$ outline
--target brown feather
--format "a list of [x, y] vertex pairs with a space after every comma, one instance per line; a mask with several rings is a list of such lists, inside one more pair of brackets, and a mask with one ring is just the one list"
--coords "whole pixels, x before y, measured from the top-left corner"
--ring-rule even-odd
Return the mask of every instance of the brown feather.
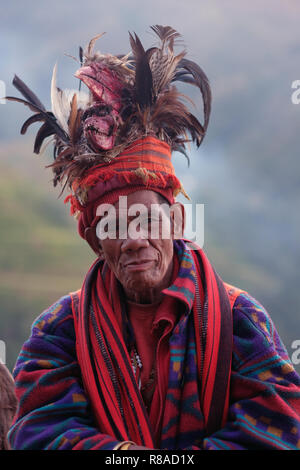
[[86, 51], [85, 54], [86, 57], [90, 57], [92, 54], [93, 49], [95, 44], [97, 40], [105, 34], [105, 32], [101, 33], [92, 38], [89, 43]]
[[70, 140], [72, 142], [74, 142], [75, 131], [74, 127], [76, 122], [77, 112], [77, 96], [75, 92], [74, 94], [71, 103], [69, 119], [68, 123]]
[[161, 40], [163, 48], [167, 44], [169, 47], [172, 52], [173, 50], [174, 44], [177, 39], [181, 37], [180, 33], [179, 33], [171, 27], [170, 26], [154, 25], [151, 28], [159, 38]]

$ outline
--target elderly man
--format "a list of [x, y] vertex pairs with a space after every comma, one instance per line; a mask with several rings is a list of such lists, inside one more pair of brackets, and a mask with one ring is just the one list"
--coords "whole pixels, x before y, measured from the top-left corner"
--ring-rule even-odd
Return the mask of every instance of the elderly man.
[[[34, 94], [16, 77], [15, 84], [26, 99], [25, 104], [38, 113], [23, 124], [22, 133], [33, 121], [44, 121], [35, 143], [35, 152], [39, 151], [43, 139], [54, 133], [56, 157], [53, 167], [56, 183], [65, 178], [71, 190], [68, 200], [77, 216], [79, 233], [89, 244], [97, 256], [85, 279], [81, 289], [63, 297], [42, 313], [33, 324], [30, 338], [24, 345], [14, 372], [20, 406], [9, 437], [14, 449], [95, 449], [107, 450], [176, 449], [296, 449], [300, 447], [300, 380], [268, 314], [262, 306], [247, 293], [223, 282], [213, 269], [203, 250], [183, 239], [183, 207], [175, 201], [176, 194], [184, 191], [171, 163], [171, 150], [183, 150], [187, 131], [199, 146], [206, 131], [210, 108], [210, 90], [206, 76], [198, 66], [184, 57], [185, 52], [175, 55], [172, 48], [179, 34], [170, 27], [154, 26], [162, 45], [145, 51], [138, 37], [130, 36], [133, 58], [92, 54], [93, 39], [86, 51], [84, 64], [75, 75], [91, 90], [87, 100], [79, 93], [70, 96], [56, 88], [55, 69], [52, 82], [52, 112], [47, 112]], [[172, 83], [177, 79], [195, 85], [201, 90], [204, 104], [204, 126], [186, 108]]]

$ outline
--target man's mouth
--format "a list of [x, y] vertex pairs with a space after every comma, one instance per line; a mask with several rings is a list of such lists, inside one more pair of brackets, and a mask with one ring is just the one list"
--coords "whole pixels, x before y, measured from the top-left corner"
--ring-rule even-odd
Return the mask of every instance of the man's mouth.
[[124, 264], [124, 266], [126, 270], [131, 272], [136, 271], [134, 272], [144, 271], [148, 270], [153, 264], [156, 261], [152, 259], [143, 259], [141, 260], [130, 261]]

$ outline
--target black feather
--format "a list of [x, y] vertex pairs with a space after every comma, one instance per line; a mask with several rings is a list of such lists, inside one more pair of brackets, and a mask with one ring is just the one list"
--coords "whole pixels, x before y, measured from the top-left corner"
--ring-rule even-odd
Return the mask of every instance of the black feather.
[[30, 125], [36, 122], [44, 121], [44, 114], [42, 113], [38, 113], [33, 115], [24, 122], [21, 129], [20, 133], [23, 135], [25, 134], [27, 130]]
[[79, 47], [79, 58], [81, 66], [83, 65], [83, 49], [80, 45]]
[[188, 167], [190, 167], [190, 159], [185, 149], [185, 146], [183, 144], [179, 144], [175, 143], [172, 149], [172, 150], [183, 154], [186, 158], [188, 163]]
[[191, 84], [196, 86], [200, 89], [202, 96], [203, 100], [204, 116], [204, 130], [206, 131], [209, 121], [211, 110], [211, 91], [208, 78], [202, 69], [194, 62], [184, 58], [178, 64], [176, 72], [172, 81], [180, 81]]
[[[27, 106], [33, 111], [43, 116], [43, 120], [49, 124], [49, 125], [53, 130], [64, 142], [68, 142], [69, 140], [68, 136], [66, 134], [62, 128], [58, 125], [55, 117], [52, 112], [48, 112], [43, 110], [36, 105], [33, 104], [21, 98], [7, 96], [6, 99], [12, 101], [16, 101], [22, 103], [26, 106]], [[37, 121], [33, 120], [34, 121], [30, 122], [26, 125], [26, 120], [21, 129], [21, 132], [25, 124], [25, 133], [27, 129], [27, 127], [32, 123]]]
[[189, 127], [189, 131], [191, 135], [193, 141], [196, 141], [196, 145], [199, 147], [202, 142], [205, 132], [204, 128], [198, 120], [193, 114], [189, 113], [188, 115], [188, 119], [190, 123]]
[[25, 100], [21, 98], [9, 96], [6, 96], [5, 99], [12, 101], [16, 101], [24, 104], [24, 105], [29, 107], [31, 111], [40, 113], [44, 113], [44, 110], [28, 101]]
[[41, 127], [38, 132], [35, 139], [34, 146], [34, 153], [38, 154], [40, 151], [41, 146], [45, 138], [49, 137], [51, 135], [55, 134], [55, 132], [53, 128], [48, 124], [50, 123], [45, 122]]
[[[80, 64], [82, 67], [83, 63], [83, 49], [80, 45], [79, 48], [79, 56]], [[79, 81], [79, 92], [81, 89], [81, 83], [82, 83], [80, 79]]]
[[153, 83], [151, 70], [149, 64], [148, 54], [145, 51], [138, 36], [135, 33], [135, 39], [129, 32], [130, 42], [135, 61], [135, 97], [138, 104], [142, 110], [150, 106], [151, 106], [153, 98]]
[[37, 97], [21, 79], [16, 75], [15, 75], [12, 83], [24, 97], [27, 101], [34, 105], [38, 108], [43, 111], [46, 111], [45, 107]]

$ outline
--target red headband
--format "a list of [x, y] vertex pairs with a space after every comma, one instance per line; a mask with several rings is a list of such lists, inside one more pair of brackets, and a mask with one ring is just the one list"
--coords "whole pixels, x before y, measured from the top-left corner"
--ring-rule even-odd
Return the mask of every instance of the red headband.
[[[73, 184], [74, 195], [67, 196], [66, 201], [71, 201], [71, 212], [74, 213], [80, 211], [78, 229], [80, 235], [85, 238], [85, 228], [94, 226], [97, 219], [96, 214], [97, 207], [101, 204], [105, 203], [109, 203], [113, 204], [117, 202], [120, 196], [125, 196], [139, 190], [151, 190], [157, 192], [165, 197], [171, 205], [174, 201], [174, 197], [180, 192], [184, 192], [181, 184], [175, 175], [174, 168], [171, 161], [171, 151], [168, 144], [153, 137], [147, 137], [137, 141], [131, 145], [123, 152], [109, 163], [101, 164], [97, 166], [78, 183]], [[82, 201], [80, 204], [78, 198]]]

